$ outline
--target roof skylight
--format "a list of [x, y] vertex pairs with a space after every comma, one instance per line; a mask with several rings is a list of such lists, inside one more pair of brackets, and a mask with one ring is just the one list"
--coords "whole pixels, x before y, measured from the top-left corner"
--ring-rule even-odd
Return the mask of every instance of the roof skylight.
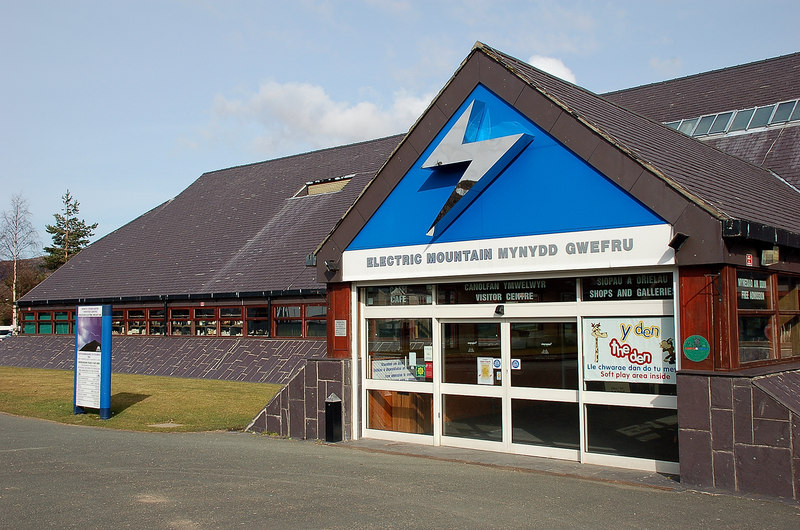
[[800, 100], [795, 100], [775, 104], [708, 115], [665, 123], [666, 126], [690, 136], [696, 137], [745, 131], [783, 125], [792, 122], [800, 121]]

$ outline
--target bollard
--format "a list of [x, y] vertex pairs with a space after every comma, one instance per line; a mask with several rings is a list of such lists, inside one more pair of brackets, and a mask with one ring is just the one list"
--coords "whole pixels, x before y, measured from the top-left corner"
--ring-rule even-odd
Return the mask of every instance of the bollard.
[[331, 443], [342, 441], [342, 401], [336, 394], [332, 393], [328, 397], [325, 402], [325, 441]]

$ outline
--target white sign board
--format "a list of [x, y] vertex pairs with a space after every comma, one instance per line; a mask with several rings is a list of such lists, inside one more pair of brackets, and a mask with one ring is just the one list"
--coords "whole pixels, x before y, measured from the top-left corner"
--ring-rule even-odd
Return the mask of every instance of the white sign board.
[[432, 278], [448, 276], [523, 273], [584, 269], [605, 269], [619, 267], [666, 265], [674, 263], [674, 251], [668, 244], [672, 236], [672, 226], [665, 224], [639, 227], [611, 229], [470, 241], [362, 250], [350, 250], [343, 253], [342, 276], [344, 281], [409, 279], [414, 278]]
[[584, 368], [584, 380], [591, 381], [642, 383], [676, 384], [676, 368], [674, 338], [674, 317], [608, 318], [598, 318], [584, 317], [582, 331]]
[[382, 360], [374, 360], [371, 362], [372, 372], [372, 379], [400, 381], [416, 381], [415, 373], [405, 363], [404, 359], [386, 359]]
[[82, 407], [100, 409], [101, 365], [101, 352], [78, 351], [77, 355], [76, 372], [75, 405]]

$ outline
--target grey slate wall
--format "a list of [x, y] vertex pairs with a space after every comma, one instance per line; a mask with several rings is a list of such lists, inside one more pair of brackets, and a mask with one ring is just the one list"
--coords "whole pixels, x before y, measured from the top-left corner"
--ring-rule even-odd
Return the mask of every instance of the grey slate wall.
[[316, 358], [307, 360], [290, 381], [265, 407], [248, 427], [250, 431], [274, 433], [282, 436], [303, 439], [325, 439], [325, 400], [333, 393], [342, 400], [342, 435], [344, 440], [350, 439], [351, 427], [351, 402], [350, 359], [320, 359]]
[[[286, 384], [306, 359], [324, 357], [326, 353], [326, 341], [237, 338], [170, 337], [137, 337], [123, 336], [113, 338], [112, 372], [151, 375], [228, 380], [267, 383]], [[0, 341], [0, 365], [70, 370], [74, 369], [75, 337], [67, 335], [19, 335]]]
[[729, 374], [712, 375], [678, 374], [678, 409], [681, 483], [750, 494], [758, 494], [800, 500], [800, 412], [797, 407], [800, 396], [777, 397], [768, 393], [773, 383], [785, 388], [787, 384], [800, 384], [800, 372], [788, 372], [760, 377], [737, 376]]

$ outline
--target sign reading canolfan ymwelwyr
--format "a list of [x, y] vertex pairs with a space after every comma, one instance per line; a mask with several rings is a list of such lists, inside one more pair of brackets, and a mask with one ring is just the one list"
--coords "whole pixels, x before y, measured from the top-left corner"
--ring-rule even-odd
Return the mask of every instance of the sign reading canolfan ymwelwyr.
[[78, 306], [76, 313], [76, 333], [74, 391], [74, 414], [83, 414], [84, 408], [99, 409], [100, 419], [108, 419], [110, 415], [111, 349], [111, 337], [112, 313], [110, 304], [102, 306]]
[[676, 384], [676, 358], [674, 340], [674, 317], [591, 318], [586, 316], [583, 320], [582, 337], [583, 341], [584, 377], [585, 381], [595, 381], [641, 383]]
[[525, 236], [485, 240], [443, 243], [363, 250], [349, 250], [343, 253], [343, 281], [377, 280], [468, 275], [495, 273], [528, 273], [542, 271], [568, 270], [663, 265], [674, 264], [674, 251], [668, 246], [672, 233], [670, 224], [553, 234]]

